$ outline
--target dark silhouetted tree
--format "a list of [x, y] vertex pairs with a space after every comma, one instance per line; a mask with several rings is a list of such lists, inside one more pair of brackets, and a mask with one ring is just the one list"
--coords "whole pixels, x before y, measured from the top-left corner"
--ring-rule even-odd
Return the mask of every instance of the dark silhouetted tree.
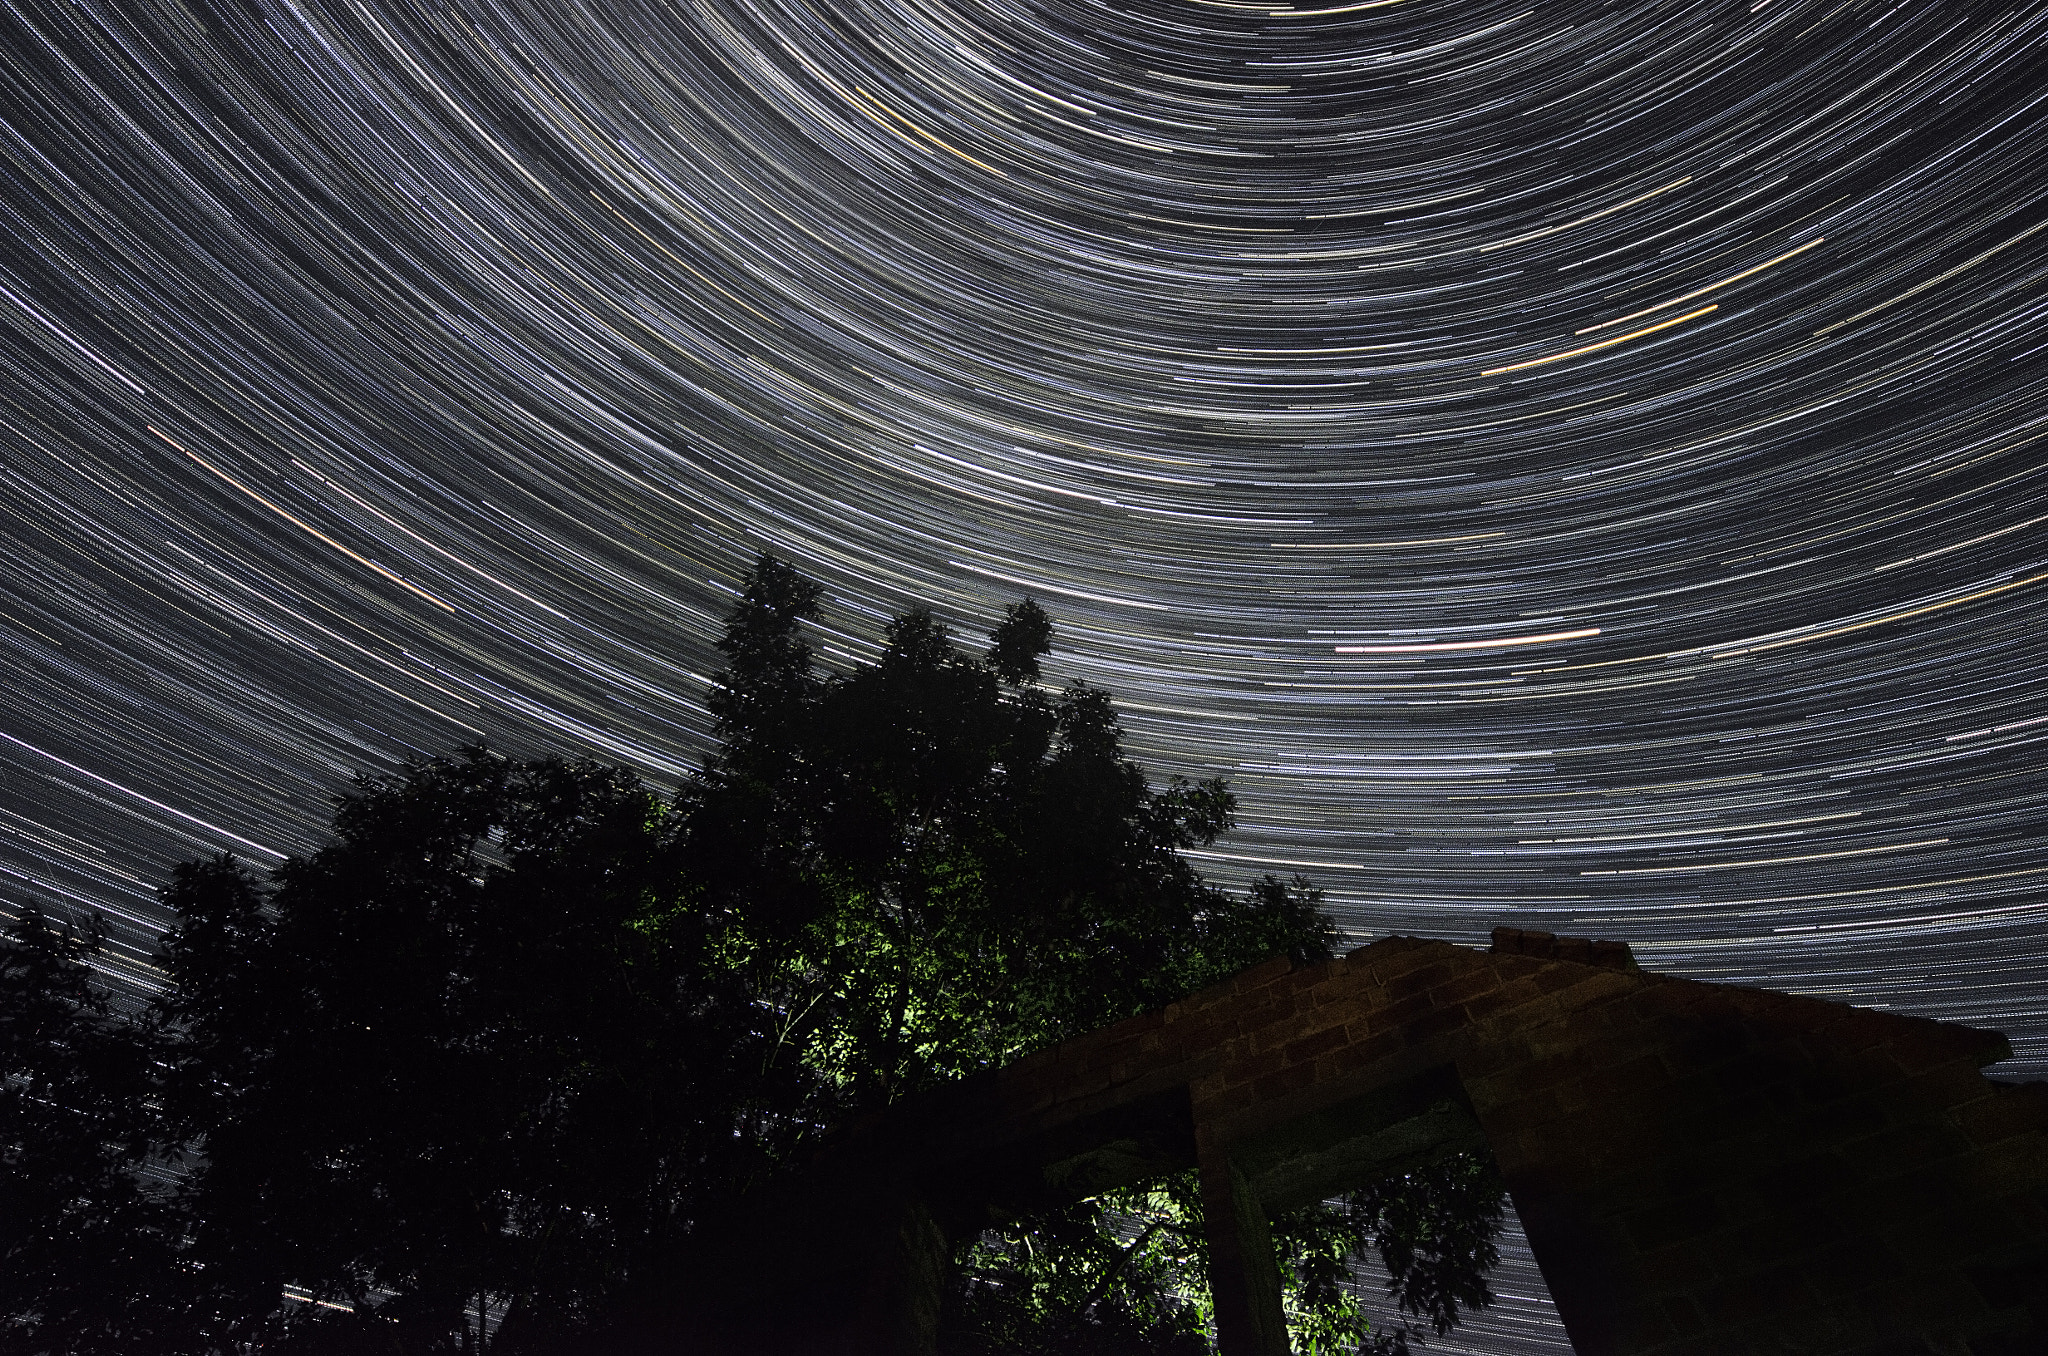
[[979, 658], [962, 651], [931, 613], [916, 609], [890, 623], [880, 660], [839, 675], [817, 673], [800, 632], [817, 594], [771, 558], [762, 560], [728, 622], [722, 648], [734, 661], [713, 694], [723, 746], [684, 795], [689, 875], [716, 911], [734, 922], [728, 943], [775, 1014], [777, 1058], [817, 1070], [833, 1100], [820, 1116], [880, 1104], [1162, 1003], [1275, 952], [1326, 958], [1334, 935], [1305, 884], [1266, 880], [1238, 899], [1205, 885], [1180, 850], [1210, 843], [1230, 825], [1234, 803], [1221, 781], [1149, 789], [1143, 771], [1124, 757], [1109, 695], [1079, 683], [1052, 695], [1037, 687], [1038, 661], [1050, 646], [1051, 624], [1033, 602], [1013, 606]]
[[[1326, 959], [1337, 937], [1310, 882], [1265, 877], [1240, 894], [1212, 888], [1185, 856], [1230, 828], [1235, 804], [1222, 781], [1154, 786], [1128, 757], [1106, 692], [1039, 681], [1053, 627], [1033, 602], [1014, 605], [975, 654], [922, 608], [891, 621], [877, 661], [822, 673], [804, 632], [820, 604], [819, 587], [764, 556], [746, 582], [718, 644], [728, 663], [710, 697], [721, 747], [668, 803], [627, 772], [588, 761], [513, 761], [476, 747], [359, 784], [337, 807], [332, 843], [261, 878], [229, 856], [179, 866], [163, 897], [177, 917], [159, 956], [170, 982], [147, 1033], [114, 1020], [82, 976], [83, 947], [26, 918], [1, 954], [8, 1188], [5, 1339], [26, 1350], [522, 1352], [593, 1331], [655, 1290], [689, 1232], [846, 1118], [1154, 1007], [1274, 954]], [[1200, 1218], [1190, 1183], [1174, 1178], [1010, 1223], [964, 1246], [947, 1340], [963, 1352], [1195, 1352], [1207, 1346]], [[1297, 1330], [1320, 1343], [1374, 1341], [1339, 1278], [1347, 1257], [1375, 1241], [1394, 1269], [1400, 1302], [1439, 1325], [1481, 1300], [1499, 1194], [1464, 1166], [1276, 1222]], [[135, 1177], [150, 1149], [191, 1153], [191, 1179], [173, 1202]], [[134, 1262], [100, 1262], [116, 1234], [136, 1239]]]
[[88, 963], [104, 944], [97, 916], [83, 931], [56, 927], [31, 907], [0, 934], [0, 1353], [83, 1353], [167, 1350], [191, 1343], [179, 1259], [181, 1219], [166, 1188], [150, 1185], [140, 1171], [148, 1160], [154, 1109], [152, 1069], [147, 1038], [138, 1027], [115, 1016]]
[[755, 1103], [799, 1100], [769, 1086], [755, 1007], [707, 953], [717, 928], [676, 874], [675, 817], [630, 774], [585, 762], [514, 763], [476, 748], [361, 787], [336, 814], [336, 842], [260, 883], [229, 859], [186, 865], [165, 895], [181, 920], [163, 948], [174, 987], [161, 1006], [175, 1042], [170, 1119], [205, 1155], [191, 1194], [199, 1229], [195, 1254], [226, 1312], [272, 1327], [284, 1282], [353, 1313], [301, 1307], [292, 1326], [432, 1351], [492, 1311], [501, 1342], [529, 1341], [583, 1324], [686, 1229], [700, 1198], [768, 1149]]
[[[1049, 694], [1037, 682], [1053, 628], [1033, 602], [1012, 607], [978, 658], [963, 651], [930, 613], [916, 609], [890, 624], [879, 661], [836, 676], [817, 673], [801, 631], [819, 596], [777, 561], [762, 559], [730, 617], [722, 649], [733, 661], [713, 698], [724, 746], [687, 793], [691, 874], [734, 925], [730, 938], [776, 1023], [775, 1056], [818, 1073], [817, 1125], [959, 1077], [1169, 1001], [1277, 953], [1308, 963], [1331, 957], [1337, 935], [1311, 882], [1264, 877], [1238, 896], [1208, 886], [1182, 854], [1230, 828], [1235, 804], [1221, 780], [1153, 788], [1126, 756], [1108, 694], [1080, 684]], [[1188, 1351], [1207, 1325], [1204, 1251], [1192, 1184], [1183, 1180], [1111, 1195], [1001, 1227], [962, 1250], [947, 1342], [959, 1352]], [[1368, 1242], [1384, 1245], [1398, 1301], [1446, 1332], [1463, 1304], [1484, 1303], [1487, 1254], [1462, 1245], [1498, 1232], [1500, 1191], [1452, 1197], [1425, 1174], [1384, 1183], [1345, 1202], [1293, 1212], [1278, 1233], [1297, 1333], [1326, 1352], [1359, 1345], [1405, 1349], [1405, 1333], [1374, 1334], [1339, 1274]], [[1459, 1158], [1444, 1170], [1485, 1173], [1484, 1161]]]

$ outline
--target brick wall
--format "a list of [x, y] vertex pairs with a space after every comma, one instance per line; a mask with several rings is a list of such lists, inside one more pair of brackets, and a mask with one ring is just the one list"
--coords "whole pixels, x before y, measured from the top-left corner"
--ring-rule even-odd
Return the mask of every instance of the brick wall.
[[[1198, 994], [849, 1127], [819, 1160], [804, 1189], [808, 1201], [864, 1200], [841, 1215], [872, 1216], [878, 1182], [956, 1238], [980, 1229], [993, 1206], [1045, 1203], [1067, 1190], [1101, 1190], [1123, 1176], [1200, 1166], [1215, 1255], [1219, 1334], [1225, 1356], [1280, 1356], [1287, 1350], [1261, 1212], [1481, 1142], [1495, 1154], [1568, 1332], [1581, 1356], [1856, 1356], [1916, 1352], [1993, 1356], [2048, 1353], [2048, 1084], [1999, 1085], [1979, 1070], [2011, 1052], [1999, 1034], [1789, 995], [1643, 973], [1623, 944], [1500, 929], [1489, 953], [1413, 938], [1388, 938], [1316, 967], [1271, 960]], [[894, 1318], [846, 1335], [846, 1350], [915, 1351], [923, 1327]], [[846, 1247], [847, 1266], [875, 1271], [884, 1249]], [[905, 1283], [869, 1274], [859, 1292], [897, 1294]]]

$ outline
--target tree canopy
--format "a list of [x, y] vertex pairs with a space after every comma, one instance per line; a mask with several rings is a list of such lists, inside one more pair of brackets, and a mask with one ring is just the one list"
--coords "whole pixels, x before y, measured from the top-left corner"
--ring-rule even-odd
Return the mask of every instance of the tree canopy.
[[[922, 608], [891, 621], [878, 660], [827, 673], [807, 640], [821, 591], [779, 560], [761, 558], [727, 619], [711, 704], [720, 745], [695, 776], [665, 799], [628, 771], [587, 760], [512, 760], [478, 746], [361, 782], [337, 807], [331, 843], [262, 877], [229, 856], [180, 865], [163, 894], [176, 919], [158, 958], [171, 983], [144, 1023], [117, 1020], [83, 969], [94, 944], [25, 915], [0, 950], [0, 1149], [6, 1172], [0, 1219], [0, 1350], [537, 1351], [594, 1328], [662, 1269], [707, 1210], [772, 1177], [810, 1141], [845, 1118], [1156, 1006], [1276, 953], [1326, 958], [1337, 936], [1310, 882], [1266, 877], [1240, 893], [1208, 885], [1183, 854], [1229, 829], [1235, 803], [1222, 781], [1150, 783], [1129, 758], [1107, 693], [1041, 681], [1053, 624], [1034, 602], [1015, 604], [975, 653]], [[1189, 1182], [1174, 1178], [1003, 1225], [961, 1247], [944, 1342], [958, 1353], [1208, 1350], [1199, 1210]], [[1459, 1160], [1275, 1222], [1302, 1349], [1381, 1346], [1349, 1289], [1348, 1257], [1377, 1243], [1402, 1306], [1444, 1330], [1484, 1294], [1502, 1191], [1484, 1160]]]
[[175, 1350], [191, 1338], [181, 1305], [162, 1286], [173, 1269], [180, 1219], [172, 1201], [138, 1174], [149, 1157], [154, 1091], [147, 1043], [112, 1012], [104, 988], [92, 981], [88, 963], [103, 943], [99, 928], [56, 927], [36, 909], [24, 909], [0, 935], [0, 1352], [73, 1352]]
[[704, 906], [733, 923], [728, 944], [777, 1013], [776, 1043], [828, 1077], [841, 1110], [890, 1100], [1166, 1002], [1278, 951], [1324, 958], [1336, 936], [1302, 885], [1265, 881], [1245, 899], [1207, 887], [1180, 850], [1210, 843], [1229, 826], [1235, 803], [1221, 780], [1153, 789], [1124, 753], [1109, 695], [1080, 683], [1050, 695], [1036, 684], [1052, 625], [1034, 602], [1012, 606], [979, 658], [964, 653], [930, 612], [915, 609], [889, 624], [880, 661], [835, 676], [817, 673], [800, 629], [816, 608], [816, 588], [773, 559], [763, 561], [728, 621], [721, 648], [732, 663], [712, 696], [723, 747], [684, 794], [690, 878], [702, 885]]

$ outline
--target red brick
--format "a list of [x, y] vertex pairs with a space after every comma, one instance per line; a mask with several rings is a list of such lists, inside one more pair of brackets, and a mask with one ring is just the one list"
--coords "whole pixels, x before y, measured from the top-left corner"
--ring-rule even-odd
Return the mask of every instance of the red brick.
[[1689, 1015], [1711, 997], [1703, 985], [1680, 983], [1653, 984], [1645, 987], [1635, 999], [1646, 1015]]
[[1094, 1068], [1110, 1065], [1126, 1058], [1137, 1049], [1138, 1041], [1134, 1038], [1090, 1043], [1079, 1051], [1081, 1067]]
[[1685, 1295], [1677, 1295], [1663, 1302], [1663, 1315], [1680, 1337], [1696, 1337], [1704, 1333], [1706, 1328], [1705, 1320], [1694, 1300]]
[[1264, 1100], [1275, 1099], [1313, 1084], [1316, 1078], [1313, 1065], [1301, 1064], [1279, 1070], [1257, 1080], [1252, 1089], [1258, 1098]]
[[1310, 1015], [1292, 1014], [1281, 1017], [1247, 1032], [1247, 1037], [1253, 1050], [1264, 1051], [1283, 1046], [1304, 1036], [1328, 1023]]
[[1257, 990], [1273, 986], [1293, 971], [1293, 962], [1287, 957], [1280, 954], [1241, 972], [1229, 982], [1229, 993], [1235, 996], [1241, 996]]
[[1579, 1082], [1591, 1104], [1621, 1106], [1650, 1095], [1672, 1080], [1660, 1056], [1654, 1051], [1639, 1055], [1621, 1064], [1593, 1069]]
[[1512, 1002], [1519, 1004], [1526, 1004], [1539, 1001], [1544, 997], [1546, 992], [1536, 980], [1537, 972], [1533, 967], [1529, 973], [1508, 978], [1500, 992]]
[[1557, 993], [1556, 1000], [1565, 1011], [1573, 1011], [1631, 994], [1638, 988], [1637, 982], [1630, 976], [1623, 973], [1610, 971], [1594, 971], [1581, 975], [1576, 983]]
[[[1962, 1283], [1957, 1266], [1982, 1256], [2006, 1266], [2048, 1228], [2048, 1090], [1992, 1093], [1973, 1068], [1992, 1038], [1889, 1014], [1566, 961], [1467, 952], [1441, 943], [1387, 938], [1342, 963], [1294, 969], [1272, 962], [1181, 1004], [1032, 1057], [1003, 1072], [997, 1095], [1010, 1145], [1023, 1133], [1054, 1142], [1079, 1112], [1105, 1107], [1124, 1094], [1111, 1080], [1141, 1078], [1148, 1089], [1184, 1079], [1202, 1136], [1226, 1136], [1273, 1124], [1284, 1104], [1323, 1079], [1361, 1087], [1361, 1073], [1453, 1060], [1518, 1198], [1587, 1221], [1579, 1241], [1593, 1254], [1614, 1247], [1599, 1264], [1621, 1282], [1640, 1275], [1652, 1286], [1640, 1303], [1619, 1296], [1603, 1316], [1613, 1333], [1661, 1330], [1659, 1355], [1754, 1356], [1778, 1336], [1789, 1349], [1842, 1346], [1825, 1337], [1865, 1318], [1845, 1297], [1866, 1294], [1889, 1315], [1856, 1350], [1904, 1332], [1888, 1296], [1938, 1272], [1917, 1303], [1946, 1303]], [[981, 1125], [969, 1099], [930, 1123], [927, 1141], [972, 1144]], [[1714, 1303], [1697, 1308], [1660, 1301], [1705, 1289]], [[1741, 1279], [1757, 1271], [1789, 1278], [1774, 1291]]]
[[1993, 1145], [2016, 1135], [2048, 1135], [2048, 1084], [1996, 1084], [1985, 1079], [1986, 1096], [1959, 1106], [1952, 1113], [1956, 1122], [1974, 1143]]
[[1868, 1094], [1888, 1094], [1888, 1090], [1904, 1079], [1904, 1072], [1885, 1047], [1880, 1045], [1826, 1059], [1824, 1068]]
[[1192, 1050], [1211, 1049], [1234, 1036], [1234, 1023], [1227, 1023], [1211, 1016], [1181, 1024], [1175, 1036], [1183, 1048]]
[[[1790, 1162], [1767, 1166], [1749, 1174], [1744, 1187], [1766, 1201], [1782, 1199], [1797, 1195], [1820, 1197], [1853, 1191], [1859, 1178], [1841, 1153], [1828, 1152], [1804, 1153]], [[1833, 1237], [1827, 1225], [1815, 1224], [1816, 1237]]]
[[1373, 957], [1368, 972], [1373, 983], [1388, 987], [1400, 978], [1442, 963], [1443, 956], [1432, 947], [1426, 950], [1418, 949]]
[[[1591, 978], [1583, 968], [1563, 962], [1548, 962], [1530, 978], [1538, 989], [1547, 994], [1554, 994], [1586, 982]], [[1600, 977], [1609, 978], [1603, 971]]]
[[1624, 1221], [1628, 1232], [1638, 1248], [1646, 1252], [1665, 1248], [1689, 1240], [1698, 1240], [1720, 1229], [1725, 1222], [1722, 1207], [1712, 1191], [1700, 1191], [1687, 1196], [1670, 1199], [1631, 1213]]
[[1470, 1017], [1460, 1008], [1438, 1008], [1437, 1010], [1424, 1013], [1403, 1024], [1401, 1030], [1409, 1044], [1422, 1044], [1447, 1033], [1461, 1030], [1469, 1025]]
[[1447, 982], [1460, 974], [1460, 968], [1448, 962], [1441, 961], [1395, 976], [1389, 977], [1384, 981], [1390, 996], [1398, 1000], [1413, 994], [1425, 994], [1430, 990]]
[[1491, 967], [1482, 966], [1470, 969], [1447, 980], [1430, 991], [1429, 996], [1433, 1002], [1445, 1006], [1459, 1004], [1479, 995], [1491, 993], [1501, 988], [1501, 978]]
[[1219, 1071], [1220, 1084], [1227, 1089], [1250, 1083], [1274, 1070], [1277, 1063], [1268, 1055], [1246, 1057], [1224, 1064]]
[[1857, 1141], [1856, 1151], [1866, 1179], [1874, 1184], [1882, 1182], [1887, 1190], [1900, 1188], [1906, 1178], [1922, 1173], [1928, 1166], [1953, 1157], [1963, 1141], [1961, 1135], [1953, 1127], [1922, 1124], [1895, 1124], [1880, 1133]]
[[1474, 1096], [1473, 1101], [1484, 1110], [1488, 1127], [1498, 1124], [1506, 1132], [1523, 1134], [1527, 1143], [1544, 1145], [1543, 1156], [1555, 1157], [1556, 1122], [1573, 1118], [1573, 1110], [1554, 1087], [1526, 1091], [1511, 1098], [1497, 1099]]
[[1925, 1109], [1936, 1114], [1953, 1115], [1954, 1109], [1980, 1099], [1990, 1086], [1982, 1075], [1966, 1063], [1951, 1063], [1908, 1076], [1891, 1095], [1898, 1103]]
[[1719, 1276], [1717, 1252], [1695, 1240], [1681, 1240], [1643, 1251], [1639, 1257], [1640, 1272], [1649, 1293], [1689, 1292], [1703, 1289]]
[[1637, 1030], [1616, 1030], [1603, 1027], [1600, 1034], [1590, 1037], [1579, 1044], [1578, 1051], [1593, 1068], [1608, 1068], [1625, 1063], [1657, 1048], [1656, 1043], [1643, 1039], [1643, 1033]]
[[1219, 981], [1180, 1000], [1180, 1005], [1184, 1012], [1192, 1012], [1215, 1007], [1229, 1001], [1236, 992], [1236, 977]]
[[1233, 1011], [1234, 1025], [1237, 1031], [1248, 1035], [1296, 1013], [1291, 995], [1266, 991], [1250, 995], [1246, 1005], [1237, 1008]]
[[1368, 1020], [1371, 1027], [1376, 1030], [1401, 1025], [1431, 1010], [1433, 1006], [1425, 993], [1418, 993], [1410, 997], [1375, 1008], [1369, 1015]]
[[1593, 963], [1601, 966], [1632, 971], [1638, 967], [1629, 944], [1621, 941], [1597, 940], [1592, 943]]
[[1287, 977], [1286, 986], [1292, 992], [1299, 993], [1323, 983], [1328, 979], [1331, 971], [1329, 963], [1298, 967]]
[[1495, 990], [1469, 999], [1462, 1004], [1469, 1020], [1475, 1024], [1492, 1018], [1506, 1010], [1517, 1006], [1516, 1001], [1503, 991]]
[[1405, 1039], [1398, 1028], [1362, 1035], [1358, 1035], [1359, 1027], [1347, 1028], [1347, 1041], [1320, 1058], [1317, 1063], [1321, 1076], [1334, 1076], [1340, 1071], [1360, 1069], [1398, 1052], [1405, 1047]]
[[1106, 1090], [1113, 1083], [1110, 1069], [1105, 1066], [1080, 1071], [1059, 1086], [1057, 1100], [1067, 1101], [1089, 1096]]
[[1295, 1041], [1287, 1046], [1282, 1052], [1285, 1062], [1290, 1065], [1306, 1062], [1327, 1051], [1335, 1049], [1349, 1043], [1346, 1031], [1340, 1027], [1332, 1027]]
[[1476, 1079], [1489, 1076], [1519, 1064], [1527, 1057], [1526, 1050], [1503, 1034], [1497, 1038], [1489, 1032], [1488, 1038], [1469, 1042], [1458, 1052], [1457, 1065], [1460, 1075], [1469, 1083]]
[[1328, 984], [1315, 989], [1310, 992], [1311, 1004], [1316, 1009], [1335, 1007], [1363, 1006], [1367, 998], [1362, 987], [1345, 984]]
[[1985, 1148], [1975, 1150], [1969, 1157], [1979, 1181], [2000, 1184], [1994, 1189], [2003, 1193], [2029, 1190], [2039, 1193], [2039, 1203], [2048, 1213], [2048, 1162], [2048, 1140], [2032, 1136], [2015, 1136]]

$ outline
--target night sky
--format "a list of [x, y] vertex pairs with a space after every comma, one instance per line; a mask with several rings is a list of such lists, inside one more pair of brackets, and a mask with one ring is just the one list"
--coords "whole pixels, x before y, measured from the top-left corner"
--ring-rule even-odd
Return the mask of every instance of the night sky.
[[1311, 874], [1357, 939], [1397, 931], [1478, 945], [1500, 923], [1629, 940], [1647, 968], [1806, 993], [2005, 1030], [2019, 1055], [2000, 1076], [2048, 1076], [2048, 790], [2038, 769], [2048, 736], [2048, 9], [2028, 3], [1380, 1], [1319, 8], [1259, 0], [1152, 2], [374, 0], [26, 0], [0, 15], [0, 908], [109, 915], [122, 976], [147, 987], [158, 888], [174, 861], [227, 848], [262, 866], [316, 846], [347, 778], [481, 738], [514, 755], [593, 753], [671, 787], [707, 749], [710, 642], [752, 557], [770, 548], [827, 585], [827, 662], [873, 656], [884, 619], [923, 601], [977, 643], [1010, 600], [1035, 596], [1060, 626], [1048, 674], [1107, 686], [1148, 769], [1231, 779], [1242, 827], [1200, 863], [1223, 883], [1265, 870]]

